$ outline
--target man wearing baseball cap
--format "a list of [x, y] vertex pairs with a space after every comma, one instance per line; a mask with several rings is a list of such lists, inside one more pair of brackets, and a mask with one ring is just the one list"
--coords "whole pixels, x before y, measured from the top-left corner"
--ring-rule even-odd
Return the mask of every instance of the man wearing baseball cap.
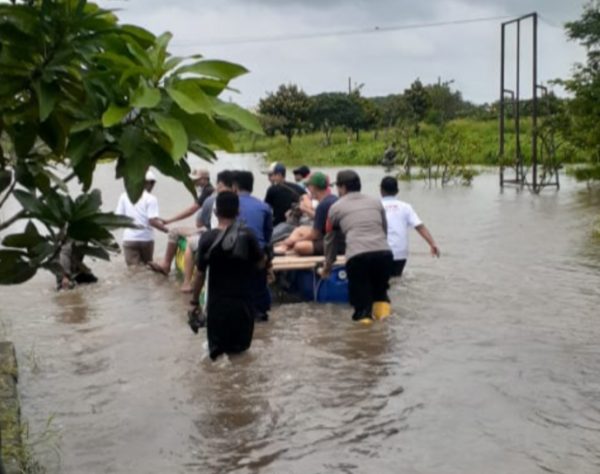
[[270, 205], [273, 211], [273, 226], [286, 221], [286, 212], [291, 208], [294, 203], [299, 203], [301, 196], [307, 192], [300, 186], [294, 183], [285, 181], [286, 171], [286, 167], [281, 163], [276, 162], [271, 164], [268, 174], [271, 185], [266, 192], [265, 202]]
[[167, 233], [168, 229], [160, 218], [157, 198], [150, 194], [156, 182], [156, 177], [152, 171], [148, 170], [145, 175], [144, 190], [140, 198], [135, 204], [131, 202], [126, 192], [121, 194], [116, 209], [115, 214], [123, 215], [131, 218], [137, 226], [137, 228], [127, 229], [123, 230], [123, 247], [126, 264], [129, 266], [141, 264], [146, 264], [152, 261], [154, 246], [154, 237], [153, 228], [159, 229], [163, 232]]
[[[318, 201], [314, 217], [314, 221], [312, 226], [301, 226], [295, 229], [290, 236], [281, 243], [275, 250], [279, 254], [292, 250], [299, 255], [324, 255], [324, 244], [323, 239], [326, 232], [326, 226], [330, 207], [337, 201], [337, 197], [331, 193], [328, 178], [323, 172], [314, 172], [309, 177], [306, 183], [312, 197]], [[338, 249], [343, 254], [343, 248]]]

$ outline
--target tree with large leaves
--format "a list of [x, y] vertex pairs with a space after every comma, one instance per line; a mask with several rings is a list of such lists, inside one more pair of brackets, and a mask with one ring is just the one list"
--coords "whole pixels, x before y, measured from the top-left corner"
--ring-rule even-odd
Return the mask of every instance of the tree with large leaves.
[[587, 166], [577, 169], [575, 174], [578, 179], [585, 180], [600, 180], [600, 1], [594, 0], [587, 4], [580, 19], [566, 24], [567, 33], [570, 39], [580, 42], [587, 50], [587, 62], [583, 64], [576, 64], [572, 78], [559, 82], [574, 95], [567, 105], [569, 121], [568, 136], [572, 143], [584, 150], [588, 156], [588, 162]]
[[[192, 153], [208, 161], [216, 159], [214, 149], [233, 150], [230, 132], [241, 129], [263, 133], [255, 116], [233, 103], [218, 98], [233, 79], [248, 72], [243, 66], [218, 60], [172, 57], [167, 50], [171, 34], [156, 36], [137, 26], [120, 24], [115, 14], [85, 0], [29, 0], [24, 2], [0, 3], [0, 211], [10, 198], [16, 199], [22, 208], [0, 223], [0, 232], [23, 220], [22, 231], [5, 236], [0, 247], [0, 284], [19, 283], [31, 278], [39, 268], [54, 269], [54, 261], [65, 241], [75, 241], [84, 246], [88, 254], [105, 259], [116, 246], [110, 230], [131, 224], [129, 219], [102, 212], [100, 191], [91, 189], [96, 165], [101, 161], [115, 162], [116, 177], [123, 180], [130, 199], [135, 203], [142, 194], [145, 172], [150, 166], [181, 182], [194, 194], [194, 188], [188, 177], [187, 153]], [[81, 195], [74, 199], [70, 197], [65, 183], [76, 178], [81, 185]]]

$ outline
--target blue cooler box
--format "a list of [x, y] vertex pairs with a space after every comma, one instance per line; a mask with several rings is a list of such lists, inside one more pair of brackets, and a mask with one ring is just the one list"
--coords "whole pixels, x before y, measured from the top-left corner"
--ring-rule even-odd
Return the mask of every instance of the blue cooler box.
[[324, 280], [320, 278], [316, 272], [312, 270], [301, 270], [295, 271], [292, 280], [291, 291], [297, 294], [303, 301], [313, 301], [323, 303], [349, 303], [348, 282], [345, 267], [337, 267], [333, 269], [329, 278]]

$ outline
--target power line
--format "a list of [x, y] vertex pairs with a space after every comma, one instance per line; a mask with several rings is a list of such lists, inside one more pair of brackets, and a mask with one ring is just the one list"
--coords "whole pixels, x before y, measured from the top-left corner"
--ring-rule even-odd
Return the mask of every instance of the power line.
[[339, 37], [366, 34], [374, 34], [405, 30], [430, 28], [459, 25], [504, 20], [514, 16], [500, 16], [435, 22], [410, 24], [382, 27], [377, 26], [373, 27], [365, 28], [348, 29], [328, 32], [304, 33], [284, 35], [261, 36], [241, 38], [225, 38], [204, 42], [198, 41], [178, 42], [174, 42], [173, 46], [183, 47], [212, 46], [231, 45], [261, 43], [289, 41], [331, 37]]

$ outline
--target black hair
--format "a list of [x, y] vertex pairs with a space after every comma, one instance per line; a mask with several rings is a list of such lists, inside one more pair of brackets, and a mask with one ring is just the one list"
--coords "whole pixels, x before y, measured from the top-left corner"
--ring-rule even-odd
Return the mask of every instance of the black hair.
[[355, 171], [351, 170], [343, 170], [338, 172], [336, 180], [336, 185], [345, 187], [347, 192], [359, 192], [361, 189], [361, 183], [359, 175]]
[[388, 196], [394, 196], [398, 194], [398, 183], [396, 178], [389, 176], [387, 176], [382, 179], [380, 186], [382, 194]]
[[233, 184], [233, 180], [234, 172], [230, 170], [223, 170], [217, 174], [217, 182], [221, 182], [224, 185], [229, 188], [232, 188]]
[[236, 218], [239, 212], [239, 199], [236, 193], [229, 191], [223, 191], [217, 195], [216, 200], [216, 213], [218, 217], [229, 219], [233, 219]]
[[233, 171], [233, 183], [236, 184], [239, 190], [251, 193], [253, 191], [254, 177], [251, 171]]

